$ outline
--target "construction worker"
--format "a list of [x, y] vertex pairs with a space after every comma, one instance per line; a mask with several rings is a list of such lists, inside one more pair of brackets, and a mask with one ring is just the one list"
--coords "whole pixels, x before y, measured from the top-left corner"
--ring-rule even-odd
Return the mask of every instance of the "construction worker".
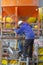
[[28, 56], [31, 58], [32, 58], [33, 46], [34, 40], [34, 36], [35, 36], [33, 31], [31, 27], [28, 23], [22, 21], [18, 21], [18, 26], [20, 26], [20, 28], [16, 30], [15, 30], [17, 34], [24, 34], [25, 36], [25, 42], [23, 48], [23, 57], [25, 58], [27, 55], [27, 51], [29, 47], [29, 52]]

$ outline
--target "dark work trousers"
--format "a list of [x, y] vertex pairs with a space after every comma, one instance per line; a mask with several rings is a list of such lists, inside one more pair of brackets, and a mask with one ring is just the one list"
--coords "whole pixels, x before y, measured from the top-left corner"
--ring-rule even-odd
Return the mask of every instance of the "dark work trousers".
[[[23, 56], [26, 57], [26, 55], [30, 57], [31, 58], [32, 58], [33, 48], [34, 39], [26, 39], [24, 44], [23, 51]], [[29, 49], [29, 53], [27, 54], [28, 49]]]

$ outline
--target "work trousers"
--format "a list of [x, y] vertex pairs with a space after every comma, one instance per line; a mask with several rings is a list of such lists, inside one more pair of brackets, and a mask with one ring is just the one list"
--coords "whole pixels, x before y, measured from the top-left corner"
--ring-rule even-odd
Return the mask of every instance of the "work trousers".
[[[32, 57], [33, 49], [34, 39], [26, 39], [24, 44], [23, 51], [23, 55], [24, 57], [29, 56], [31, 59]], [[29, 51], [28, 52], [28, 50], [29, 50]]]

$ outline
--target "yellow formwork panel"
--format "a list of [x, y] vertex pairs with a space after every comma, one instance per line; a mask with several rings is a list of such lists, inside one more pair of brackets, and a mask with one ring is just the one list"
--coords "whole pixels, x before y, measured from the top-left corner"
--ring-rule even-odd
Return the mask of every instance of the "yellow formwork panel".
[[[10, 60], [9, 63], [11, 65], [19, 65], [19, 61], [15, 60]], [[26, 65], [26, 63], [24, 62], [20, 62], [20, 65]]]
[[43, 61], [43, 56], [39, 56], [38, 59], [41, 61]]
[[8, 65], [8, 61], [6, 60], [2, 60], [2, 65]]
[[11, 24], [6, 24], [6, 28], [11, 28]]
[[18, 62], [20, 61], [14, 60], [10, 60], [9, 63], [11, 65], [18, 65]]
[[38, 65], [43, 65], [43, 63], [39, 63]]
[[11, 65], [18, 65], [19, 61], [13, 60], [8, 61], [10, 60], [2, 60], [2, 65], [6, 65], [10, 64]]
[[38, 54], [43, 54], [43, 48], [39, 48], [38, 50]]
[[26, 63], [22, 62], [20, 62], [20, 65], [26, 65]]

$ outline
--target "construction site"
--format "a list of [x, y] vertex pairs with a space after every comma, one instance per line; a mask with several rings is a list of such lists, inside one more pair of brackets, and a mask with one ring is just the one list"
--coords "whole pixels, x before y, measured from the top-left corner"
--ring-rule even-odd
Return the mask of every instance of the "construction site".
[[0, 0], [0, 65], [43, 65], [43, 0]]

